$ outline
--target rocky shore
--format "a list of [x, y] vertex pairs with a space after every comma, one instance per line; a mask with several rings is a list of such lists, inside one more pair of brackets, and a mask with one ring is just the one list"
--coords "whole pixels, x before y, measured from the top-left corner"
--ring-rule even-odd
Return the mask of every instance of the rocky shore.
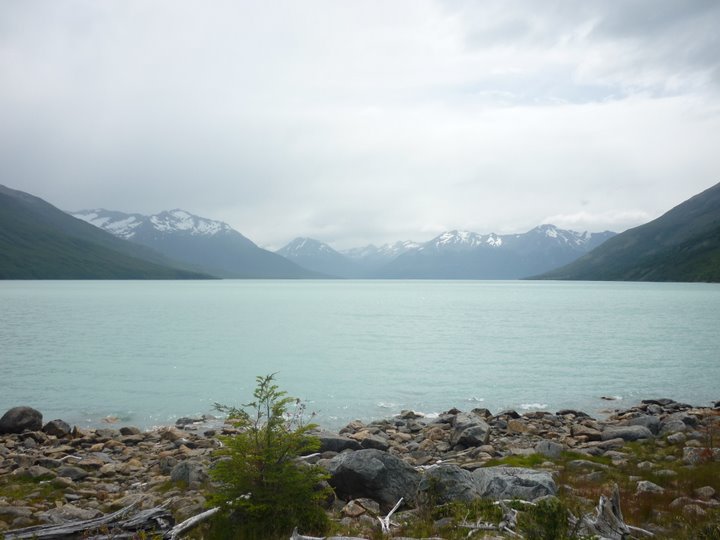
[[[683, 538], [685, 529], [715, 523], [720, 503], [720, 402], [714, 407], [697, 407], [664, 399], [648, 400], [599, 420], [575, 410], [518, 413], [510, 410], [494, 415], [486, 409], [451, 410], [431, 419], [407, 410], [394, 418], [366, 423], [354, 421], [337, 433], [318, 430], [322, 450], [303, 459], [327, 469], [336, 498], [328, 508], [342, 534], [377, 535], [378, 521], [402, 498], [404, 503], [393, 516], [396, 532], [406, 534], [422, 508], [484, 499], [537, 501], [551, 497], [559, 498], [581, 511], [592, 511], [601, 495], [618, 485], [626, 522], [663, 538]], [[132, 505], [137, 509], [149, 509], [164, 505], [178, 522], [207, 510], [206, 497], [212, 487], [208, 475], [221, 434], [233, 434], [232, 426], [210, 429], [202, 419], [182, 419], [178, 425], [144, 432], [132, 427], [81, 430], [57, 419], [44, 423], [38, 410], [18, 406], [0, 418], [0, 535], [26, 527], [93, 519]], [[452, 537], [451, 531], [462, 525], [455, 520], [435, 517], [425, 512], [435, 537]], [[474, 538], [504, 537], [500, 526], [497, 531], [475, 533]]]

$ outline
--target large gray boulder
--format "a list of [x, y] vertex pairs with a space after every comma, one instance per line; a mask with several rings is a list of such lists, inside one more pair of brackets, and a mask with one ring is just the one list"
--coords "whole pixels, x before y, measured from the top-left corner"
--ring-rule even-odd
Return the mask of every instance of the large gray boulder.
[[530, 501], [548, 495], [555, 495], [557, 490], [556, 485], [550, 473], [526, 468], [498, 466], [475, 469], [472, 473], [476, 480], [480, 496], [484, 498], [489, 498], [498, 500], [515, 498]]
[[490, 431], [490, 427], [482, 416], [473, 412], [467, 413], [461, 412], [455, 416], [452, 422], [453, 430], [451, 434], [450, 441], [450, 445], [461, 445], [467, 447], [479, 446], [487, 443], [489, 438]]
[[453, 464], [441, 464], [427, 469], [421, 479], [418, 488], [418, 499], [428, 504], [435, 505], [444, 504], [456, 501], [469, 502], [480, 497], [481, 493], [477, 479], [471, 472]]
[[42, 414], [35, 409], [25, 406], [20, 406], [9, 409], [0, 419], [0, 434], [21, 433], [26, 430], [31, 431], [39, 431], [42, 427]]
[[639, 425], [631, 425], [629, 426], [623, 426], [609, 427], [603, 430], [602, 435], [602, 440], [605, 441], [620, 438], [626, 441], [635, 441], [641, 439], [653, 439], [653, 433], [647, 427]]
[[660, 428], [660, 420], [658, 416], [652, 415], [643, 415], [633, 418], [628, 421], [628, 425], [635, 426], [635, 425], [647, 427], [655, 436], [657, 434]]
[[366, 449], [340, 454], [323, 464], [330, 475], [329, 482], [339, 497], [346, 500], [361, 498], [369, 498], [378, 502], [386, 511], [392, 508], [402, 496], [409, 505], [414, 502], [420, 478], [420, 473], [399, 458], [391, 454], [374, 449]]

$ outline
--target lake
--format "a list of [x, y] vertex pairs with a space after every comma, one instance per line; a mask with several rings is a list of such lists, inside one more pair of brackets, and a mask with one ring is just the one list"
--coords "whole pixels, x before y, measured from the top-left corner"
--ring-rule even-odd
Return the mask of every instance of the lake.
[[495, 281], [341, 281], [214, 280], [205, 281], [0, 281], [0, 366], [2, 370], [0, 412], [20, 404], [40, 409], [46, 421], [57, 417], [81, 426], [100, 426], [106, 417], [118, 417], [121, 423], [145, 428], [174, 422], [176, 417], [212, 413], [214, 402], [235, 405], [250, 401], [256, 376], [276, 372], [279, 387], [304, 400], [321, 424], [336, 429], [351, 420], [387, 417], [408, 408], [431, 415], [452, 408], [486, 407], [492, 411], [575, 408], [599, 415], [604, 408], [626, 407], [644, 398], [667, 397], [703, 406], [720, 398], [720, 285], [710, 284]]

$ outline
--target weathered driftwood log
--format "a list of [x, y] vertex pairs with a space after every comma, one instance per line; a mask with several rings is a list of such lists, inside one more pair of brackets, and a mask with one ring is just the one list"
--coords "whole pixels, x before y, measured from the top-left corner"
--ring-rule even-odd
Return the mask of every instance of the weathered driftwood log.
[[131, 505], [113, 513], [92, 519], [54, 525], [42, 525], [7, 531], [4, 534], [5, 540], [13, 540], [32, 539], [47, 540], [65, 538], [81, 538], [91, 540], [100, 540], [106, 538], [120, 539], [133, 537], [140, 531], [153, 531], [162, 532], [168, 530], [174, 522], [169, 511], [161, 506], [139, 512], [130, 517], [125, 517], [136, 505]]
[[594, 514], [587, 514], [578, 519], [571, 515], [570, 525], [581, 534], [590, 536], [594, 535], [609, 540], [623, 540], [631, 537], [635, 532], [647, 536], [655, 536], [652, 532], [626, 524], [623, 517], [620, 506], [620, 498], [618, 486], [614, 485], [610, 498], [601, 495]]

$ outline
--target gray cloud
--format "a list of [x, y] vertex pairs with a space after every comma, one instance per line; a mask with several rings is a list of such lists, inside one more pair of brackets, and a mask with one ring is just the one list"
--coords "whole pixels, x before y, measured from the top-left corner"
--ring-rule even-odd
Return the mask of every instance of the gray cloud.
[[634, 226], [720, 180], [720, 159], [713, 145], [720, 126], [719, 66], [716, 34], [720, 13], [715, 2], [392, 2], [283, 2], [267, 5], [248, 2], [32, 1], [0, 3], [0, 155], [2, 183], [40, 195], [63, 208], [102, 207], [148, 213], [175, 207], [226, 221], [262, 245], [279, 246], [296, 235], [312, 235], [340, 247], [410, 238], [422, 241], [450, 227], [502, 233], [526, 230], [549, 218], [593, 230]]

